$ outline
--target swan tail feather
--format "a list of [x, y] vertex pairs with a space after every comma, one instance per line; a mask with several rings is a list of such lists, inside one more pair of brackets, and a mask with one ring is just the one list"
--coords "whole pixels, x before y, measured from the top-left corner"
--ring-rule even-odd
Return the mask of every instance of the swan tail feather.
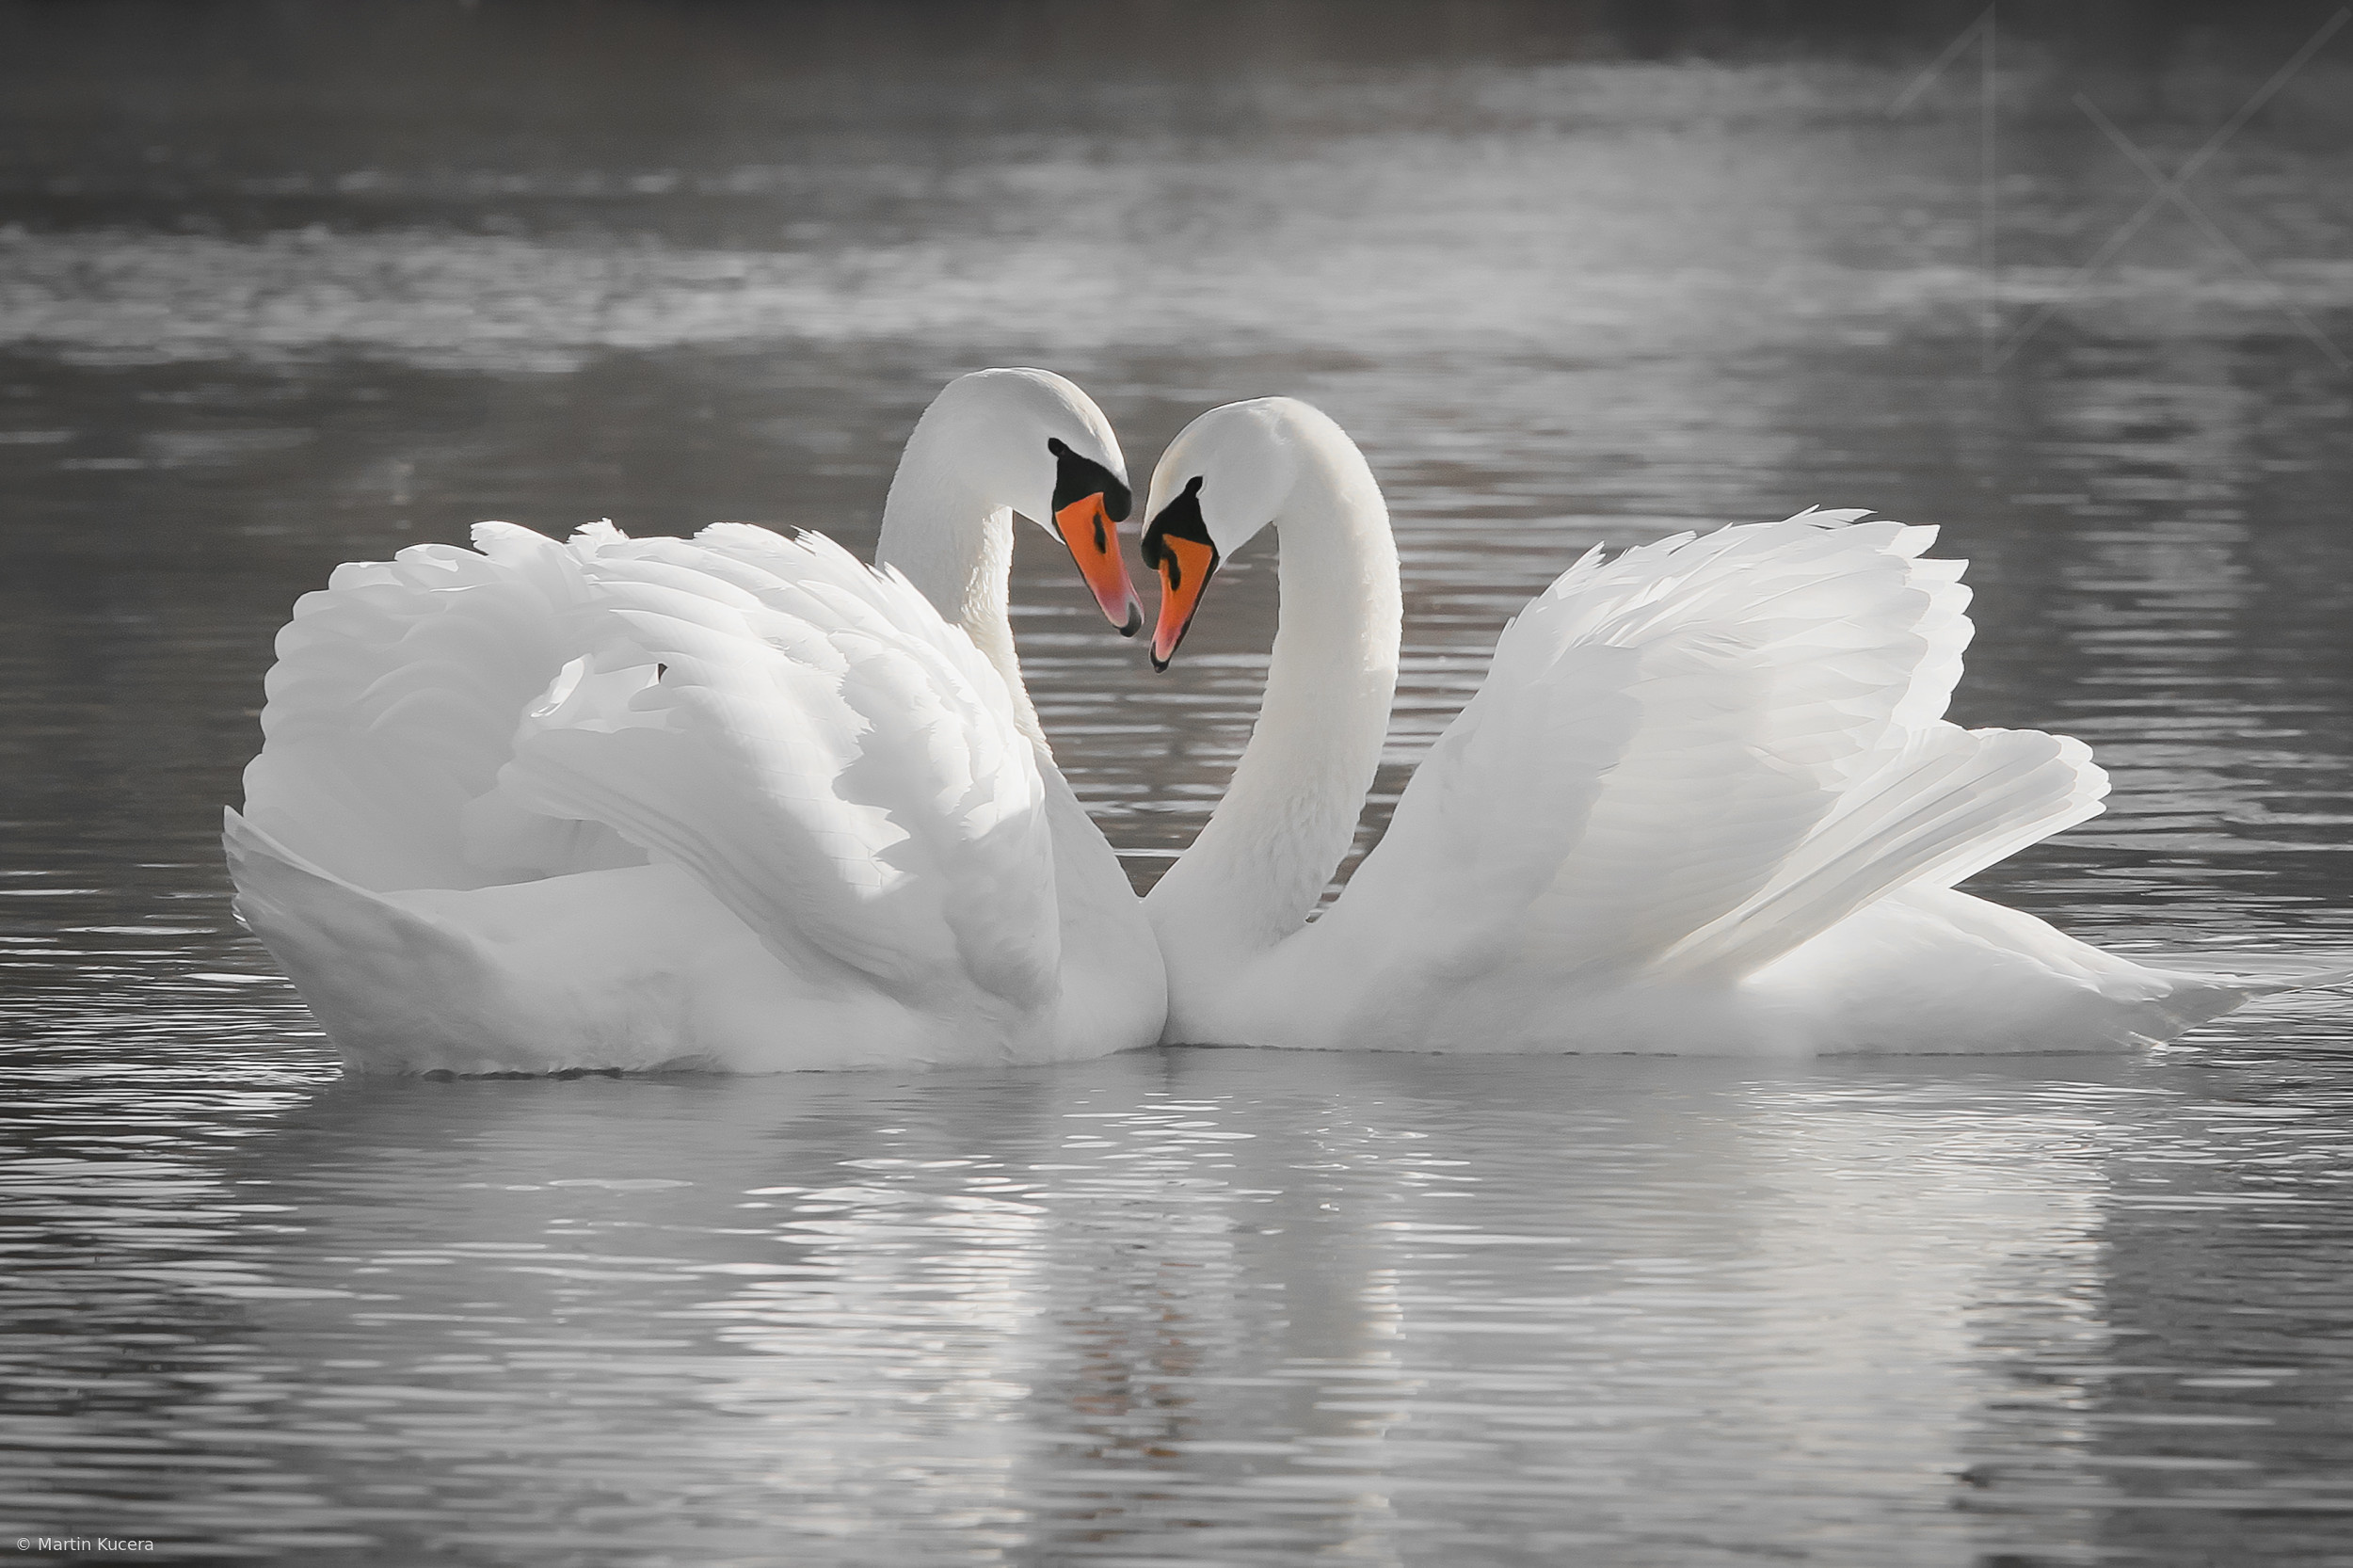
[[1737, 978], [1737, 990], [1765, 1011], [1798, 1020], [1808, 1048], [1827, 1051], [2065, 1051], [2166, 1043], [2275, 987], [2256, 979], [2110, 952], [2069, 936], [2033, 916], [1928, 881], [1917, 881], [1866, 903], [1809, 940]]
[[2337, 988], [2353, 984], [2353, 968], [2330, 970], [2310, 971], [2284, 977], [2234, 976], [2231, 983], [2251, 997], [2263, 997]]
[[488, 1045], [469, 1019], [476, 1017], [489, 966], [474, 938], [446, 921], [349, 882], [286, 847], [232, 808], [224, 812], [223, 848], [234, 888], [233, 911], [278, 961], [353, 1071], [403, 1072], [446, 1067], [457, 1071], [491, 1071], [520, 1066]]

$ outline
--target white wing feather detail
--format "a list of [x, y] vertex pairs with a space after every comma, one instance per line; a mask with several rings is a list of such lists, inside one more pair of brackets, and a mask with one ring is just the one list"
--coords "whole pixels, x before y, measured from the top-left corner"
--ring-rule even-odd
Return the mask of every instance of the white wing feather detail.
[[1375, 925], [1441, 976], [1466, 977], [1490, 965], [1582, 835], [1608, 781], [1607, 760], [1622, 753], [1641, 724], [1641, 708], [1626, 691], [1640, 676], [1632, 650], [1593, 646], [1552, 650], [1531, 636], [1517, 636], [1517, 623], [1505, 632], [1488, 678], [1418, 765], [1378, 846], [1355, 870], [1337, 903], [1317, 922], [1335, 937]]
[[599, 821], [652, 855], [691, 870], [777, 954], [813, 975], [852, 969], [911, 1002], [952, 1005], [967, 983], [1014, 1006], [1034, 1006], [1052, 993], [1060, 960], [1052, 852], [1041, 775], [1001, 678], [970, 643], [896, 573], [875, 573], [821, 536], [787, 540], [760, 530], [722, 526], [692, 541], [597, 536], [581, 541], [582, 569], [591, 591], [589, 647], [524, 722], [499, 792], [542, 814]]
[[578, 648], [568, 620], [588, 597], [573, 559], [561, 546], [521, 528], [490, 522], [476, 529], [481, 553], [438, 543], [403, 550], [393, 561], [340, 566], [327, 589], [304, 596], [278, 640], [263, 721], [267, 745], [245, 771], [246, 815], [264, 832], [333, 873], [377, 892], [414, 888], [472, 888], [525, 876], [630, 864], [644, 857], [594, 826], [488, 819], [474, 808], [510, 755], [517, 718]]
[[1464, 978], [1520, 954], [1549, 972], [1609, 985], [1644, 974], [1748, 973], [1899, 886], [1950, 883], [2095, 811], [2105, 782], [2080, 744], [2030, 732], [1966, 732], [1942, 721], [1970, 633], [1961, 563], [1919, 560], [1935, 531], [1821, 511], [1579, 560], [1505, 630], [1486, 680], [1415, 775], [1382, 841], [1321, 923]]
[[1053, 993], [1060, 957], [1053, 856], [1039, 765], [996, 669], [897, 573], [873, 571], [819, 535], [791, 540], [752, 525], [718, 524], [694, 539], [630, 539], [607, 523], [584, 529], [567, 546], [508, 523], [476, 527], [476, 548], [413, 546], [390, 562], [348, 565], [297, 606], [267, 683], [266, 747], [247, 771], [247, 816], [262, 832], [334, 874], [370, 890], [463, 889], [668, 859], [691, 871], [775, 952], [821, 986], [829, 973], [855, 990], [883, 986], [914, 1005], [1031, 1007]]
[[2025, 846], [2098, 814], [2108, 785], [2082, 742], [2040, 732], [1993, 729], [1968, 731], [1940, 722], [1879, 772], [1851, 789], [1761, 890], [1738, 907], [1691, 934], [1666, 954], [1660, 967], [1680, 974], [1753, 972], [1887, 893], [1908, 887], [1948, 888]]

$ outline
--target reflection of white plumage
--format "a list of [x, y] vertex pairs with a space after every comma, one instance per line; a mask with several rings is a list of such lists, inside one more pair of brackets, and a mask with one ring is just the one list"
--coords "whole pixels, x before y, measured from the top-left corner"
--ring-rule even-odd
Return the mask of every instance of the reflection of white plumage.
[[2169, 1036], [2238, 1004], [2251, 988], [2136, 965], [1954, 888], [1960, 880], [2096, 811], [2107, 783], [2079, 742], [2029, 731], [1964, 730], [1942, 719], [1970, 632], [1961, 563], [1921, 559], [1934, 531], [1823, 512], [1581, 560], [1503, 633], [1486, 681], [1414, 775], [1384, 840], [1321, 919], [1306, 919], [1348, 844], [1382, 744], [1396, 674], [1401, 609], [1395, 550], [1378, 487], [1345, 432], [1307, 405], [1275, 398], [1212, 410], [1177, 438], [1155, 472], [1145, 553], [1165, 585], [1155, 658], [1169, 659], [1218, 564], [1268, 523], [1281, 530], [1281, 613], [1260, 719], [1217, 813], [1145, 903], [1169, 967], [1169, 1041], [1451, 1050], [1978, 1050], [2070, 1048]]
[[1163, 980], [1152, 938], [1114, 856], [1055, 768], [1019, 680], [1004, 606], [1014, 510], [1061, 528], [1108, 614], [1133, 626], [1132, 600], [1107, 513], [1128, 509], [1117, 444], [1079, 389], [1040, 372], [985, 372], [951, 385], [918, 426], [891, 491], [879, 552], [900, 570], [871, 570], [824, 538], [719, 524], [695, 538], [632, 539], [602, 524], [562, 546], [518, 526], [482, 524], [472, 551], [431, 545], [340, 569], [281, 634], [245, 813], [229, 812], [225, 840], [241, 914], [289, 971], [349, 1062], [367, 1070], [514, 1070], [702, 1064], [742, 1070], [1060, 1059], [1149, 1043], [1161, 1021]]

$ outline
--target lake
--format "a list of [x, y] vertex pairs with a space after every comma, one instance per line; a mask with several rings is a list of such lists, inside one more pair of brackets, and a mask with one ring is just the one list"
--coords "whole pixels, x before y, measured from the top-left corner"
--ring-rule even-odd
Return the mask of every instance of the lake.
[[[948, 377], [990, 363], [1054, 367], [1101, 402], [1137, 475], [1201, 408], [1274, 392], [1315, 401], [1356, 436], [1391, 500], [1406, 579], [1404, 675], [1363, 848], [1517, 606], [1586, 549], [1838, 504], [1940, 525], [1980, 597], [1957, 720], [2080, 735], [2115, 776], [2108, 812], [1969, 884], [2116, 950], [2288, 969], [2353, 961], [2353, 28], [2290, 5], [2212, 26], [1992, 32], [1970, 8], [1792, 6], [1776, 31], [1731, 29], [1710, 7], [1267, 4], [565, 8], [493, 2], [364, 8], [0, 6], [0, 1537], [152, 1537], [173, 1556], [367, 1562], [1947, 1565], [2353, 1563], [2353, 1026], [2343, 993], [2284, 997], [2151, 1051], [1992, 1061], [1464, 1060], [1176, 1049], [1023, 1072], [447, 1082], [353, 1080], [230, 907], [216, 834], [250, 755], [274, 631], [333, 567], [502, 520], [680, 534], [722, 518], [819, 528], [869, 551], [899, 442]], [[1025, 671], [1059, 759], [1143, 886], [1193, 836], [1249, 733], [1275, 610], [1269, 542], [1237, 557], [1167, 675], [1109, 632], [1053, 540], [1023, 536], [1013, 595]]]

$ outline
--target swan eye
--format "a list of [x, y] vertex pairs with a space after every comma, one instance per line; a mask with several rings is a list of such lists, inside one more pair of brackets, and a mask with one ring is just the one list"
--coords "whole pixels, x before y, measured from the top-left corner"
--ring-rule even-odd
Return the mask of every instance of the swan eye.
[[[1128, 486], [1103, 465], [1075, 452], [1058, 438], [1048, 438], [1047, 449], [1057, 460], [1056, 482], [1051, 505], [1057, 516], [1070, 505], [1096, 494], [1103, 497], [1103, 508], [1112, 522], [1125, 521], [1132, 507], [1132, 498]], [[1103, 541], [1098, 540], [1097, 548], [1105, 548]]]
[[1207, 571], [1213, 571], [1222, 555], [1209, 534], [1198, 500], [1203, 485], [1202, 476], [1195, 476], [1152, 520], [1141, 543], [1141, 555], [1145, 567], [1163, 570], [1173, 590], [1182, 585], [1184, 566], [1170, 544], [1179, 540], [1201, 546], [1207, 552]]
[[1144, 541], [1143, 553], [1147, 566], [1159, 568], [1164, 585], [1151, 652], [1155, 669], [1165, 669], [1183, 637], [1220, 563], [1221, 552], [1209, 535], [1198, 499], [1203, 482], [1197, 476], [1152, 519]]

